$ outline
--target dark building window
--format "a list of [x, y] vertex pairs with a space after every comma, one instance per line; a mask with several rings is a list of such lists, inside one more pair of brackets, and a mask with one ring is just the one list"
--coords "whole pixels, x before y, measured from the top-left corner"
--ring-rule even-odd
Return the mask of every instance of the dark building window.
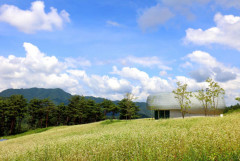
[[155, 119], [168, 118], [170, 117], [170, 110], [155, 110]]

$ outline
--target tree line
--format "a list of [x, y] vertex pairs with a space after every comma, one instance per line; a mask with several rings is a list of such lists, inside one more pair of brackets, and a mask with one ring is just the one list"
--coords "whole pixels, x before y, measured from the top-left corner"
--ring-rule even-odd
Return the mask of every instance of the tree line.
[[70, 97], [68, 106], [62, 103], [58, 105], [54, 104], [50, 99], [40, 99], [34, 98], [28, 102], [23, 95], [13, 95], [8, 98], [0, 98], [0, 136], [9, 135], [20, 133], [31, 129], [44, 128], [51, 126], [69, 125], [73, 125], [89, 123], [103, 120], [108, 118], [115, 119], [116, 115], [120, 119], [124, 119], [128, 120], [131, 119], [138, 118], [137, 112], [139, 111], [139, 107], [133, 102], [133, 95], [128, 93], [123, 99], [116, 104], [110, 100], [104, 99], [101, 103], [97, 103], [93, 100], [87, 99], [83, 96], [77, 95]]
[[225, 109], [224, 112], [224, 113], [231, 112], [238, 110], [240, 111], [240, 103], [239, 105], [240, 101], [240, 97], [236, 97], [235, 100], [239, 102], [235, 105], [232, 105]]

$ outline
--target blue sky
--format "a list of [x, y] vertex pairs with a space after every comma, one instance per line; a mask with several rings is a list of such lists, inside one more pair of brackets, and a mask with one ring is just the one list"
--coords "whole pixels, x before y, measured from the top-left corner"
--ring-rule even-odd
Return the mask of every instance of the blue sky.
[[226, 101], [228, 105], [235, 104], [234, 98], [240, 95], [240, 0], [154, 0], [150, 1], [130, 0], [60, 0], [56, 1], [2, 0], [0, 4], [0, 83], [0, 90], [11, 88], [27, 88], [32, 87], [55, 88], [61, 88], [73, 94], [91, 95], [113, 99], [121, 99], [126, 92], [131, 92], [141, 101], [145, 101], [149, 94], [161, 92], [171, 92], [175, 87], [177, 80], [189, 84], [189, 90], [194, 91], [206, 87], [204, 81], [207, 77], [211, 77], [221, 85], [226, 91]]

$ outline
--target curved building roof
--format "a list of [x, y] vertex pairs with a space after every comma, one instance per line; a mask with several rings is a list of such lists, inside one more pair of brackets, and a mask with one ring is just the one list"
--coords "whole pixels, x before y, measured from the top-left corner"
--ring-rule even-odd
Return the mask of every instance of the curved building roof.
[[[169, 92], [170, 93], [161, 93], [153, 95], [148, 96], [147, 101], [147, 108], [150, 110], [155, 110], [153, 109], [160, 110], [177, 110], [181, 109], [177, 100], [174, 94]], [[190, 107], [191, 105], [191, 109], [188, 110], [196, 110], [203, 109], [203, 107], [201, 103], [194, 95], [198, 94], [196, 93], [198, 92], [193, 92], [193, 97], [190, 98], [191, 102]], [[219, 97], [218, 100], [218, 105], [217, 109], [223, 109], [226, 107], [225, 102], [223, 97]]]

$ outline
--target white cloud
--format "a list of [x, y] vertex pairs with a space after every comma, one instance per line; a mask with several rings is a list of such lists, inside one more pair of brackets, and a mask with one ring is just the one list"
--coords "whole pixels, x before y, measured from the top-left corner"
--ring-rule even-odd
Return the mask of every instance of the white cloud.
[[106, 24], [110, 26], [119, 27], [120, 27], [122, 26], [118, 23], [114, 21], [109, 20], [105, 22], [107, 23]]
[[44, 2], [40, 1], [34, 1], [36, 2], [32, 2], [32, 6], [31, 6], [30, 10], [23, 10], [13, 5], [7, 5], [7, 4], [0, 6], [0, 21], [5, 22], [15, 27], [19, 30], [26, 33], [34, 33], [37, 31], [43, 30], [48, 31], [52, 31], [54, 27], [55, 28], [61, 29], [65, 20], [65, 22], [70, 22], [69, 15], [65, 10], [62, 10], [59, 14], [56, 9], [52, 7], [49, 9], [52, 10], [48, 13], [45, 13], [44, 8]]
[[173, 85], [171, 80], [162, 79], [162, 78], [156, 76], [150, 77], [149, 76], [147, 73], [136, 68], [124, 67], [120, 70], [117, 69], [117, 67], [113, 67], [113, 70], [112, 74], [115, 74], [120, 76], [120, 77], [133, 80], [132, 83], [133, 87], [132, 88], [132, 93], [137, 96], [139, 100], [143, 100], [147, 98], [145, 97], [150, 94], [161, 92], [169, 92], [173, 89]]
[[[190, 78], [180, 75], [175, 77], [164, 79], [159, 76], [150, 76], [144, 71], [139, 70], [138, 68], [124, 67], [119, 69], [114, 65], [110, 75], [103, 75], [89, 74], [84, 70], [78, 68], [74, 68], [65, 61], [60, 61], [54, 56], [49, 56], [41, 52], [37, 47], [30, 43], [24, 43], [24, 47], [26, 51], [26, 57], [17, 57], [12, 54], [7, 57], [0, 56], [0, 91], [9, 88], [27, 88], [31, 87], [54, 88], [61, 88], [73, 94], [89, 95], [108, 98], [111, 99], [122, 99], [126, 92], [131, 92], [138, 97], [138, 101], [146, 101], [147, 95], [160, 92], [170, 92], [175, 88], [177, 80], [189, 85], [189, 89], [192, 91], [203, 88], [206, 88], [206, 83], [202, 82], [197, 82], [195, 78]], [[226, 90], [226, 100], [228, 105], [233, 104], [234, 102], [234, 98], [240, 94], [240, 69], [238, 68], [226, 66], [218, 61], [208, 53], [200, 51], [195, 51], [186, 56], [185, 60], [192, 64], [191, 70], [194, 67], [199, 67], [199, 69], [206, 68], [211, 72], [211, 76]], [[166, 74], [163, 69], [161, 74]], [[200, 76], [205, 74], [200, 72]]]
[[162, 76], [166, 76], [167, 74], [167, 72], [165, 71], [160, 71], [159, 75]]
[[186, 56], [185, 59], [188, 59], [193, 65], [194, 70], [189, 74], [192, 78], [187, 78], [185, 77], [181, 79], [182, 81], [186, 80], [191, 84], [192, 88], [193, 89], [197, 87], [198, 88], [206, 88], [206, 83], [205, 85], [203, 81], [208, 77], [212, 77], [215, 81], [219, 82], [220, 86], [224, 88], [226, 92], [226, 101], [227, 105], [234, 104], [235, 102], [234, 100], [236, 96], [240, 93], [240, 70], [239, 68], [226, 66], [222, 63], [218, 61], [212, 56], [208, 53], [201, 51], [195, 51]]
[[205, 45], [212, 44], [214, 43], [228, 46], [232, 48], [234, 48], [240, 51], [240, 17], [231, 15], [226, 15], [224, 16], [219, 13], [217, 13], [214, 18], [215, 24], [216, 22], [216, 27], [212, 27], [206, 30], [198, 29], [194, 29], [190, 28], [186, 30], [186, 34], [185, 41], [187, 42], [191, 42], [200, 45]]
[[190, 62], [186, 61], [185, 63], [180, 65], [180, 67], [185, 68], [192, 67], [192, 64]]
[[107, 75], [103, 75], [103, 76], [92, 74], [94, 75], [87, 75], [85, 71], [79, 70], [75, 69], [77, 70], [68, 70], [67, 72], [71, 74], [71, 76], [75, 77], [77, 79], [85, 85], [86, 85], [89, 90], [90, 90], [88, 94], [94, 95], [95, 96], [102, 97], [104, 96], [111, 99], [116, 99], [118, 96], [118, 99], [121, 99], [124, 94], [132, 91], [132, 86], [130, 82], [128, 80], [120, 78], [120, 79], [115, 77], [111, 77]]
[[84, 58], [78, 57], [80, 58], [65, 58], [65, 62], [67, 66], [74, 68], [81, 67], [90, 67], [92, 65], [90, 61]]
[[199, 64], [199, 69], [191, 71], [190, 73], [190, 77], [191, 76], [196, 79], [196, 80], [201, 82], [202, 81], [206, 80], [206, 78], [210, 77], [214, 77], [217, 81], [221, 82], [225, 82], [236, 79], [237, 75], [237, 71], [236, 68], [227, 67], [221, 63], [216, 60], [217, 59], [213, 57], [208, 53], [201, 51], [195, 51], [192, 53], [187, 55], [186, 58], [187, 58], [193, 63], [195, 63], [195, 69]]
[[146, 79], [150, 79], [149, 78], [148, 74], [144, 72], [137, 69], [138, 68], [123, 67], [121, 71], [118, 70], [116, 66], [113, 67], [113, 72], [111, 73], [116, 74], [122, 76], [120, 77], [128, 78], [136, 80], [140, 80], [142, 81]]
[[24, 43], [24, 47], [26, 52], [26, 57], [16, 57], [13, 55], [6, 57], [0, 56], [0, 76], [1, 74], [0, 81], [0, 90], [11, 88], [24, 88], [33, 87], [54, 88], [59, 87], [71, 92], [70, 88], [71, 89], [75, 88], [80, 91], [82, 90], [77, 79], [75, 79], [64, 71], [68, 68], [64, 62], [60, 62], [55, 56], [47, 56], [43, 53], [35, 46], [30, 43]]
[[186, 58], [189, 58], [190, 61], [196, 63], [197, 63], [203, 66], [207, 67], [211, 67], [211, 68], [219, 66], [221, 66], [221, 63], [217, 62], [216, 58], [212, 57], [209, 53], [197, 50], [197, 51], [192, 52], [192, 53], [187, 55]]
[[168, 8], [164, 7], [163, 8], [160, 4], [156, 4], [158, 5], [146, 9], [143, 11], [138, 19], [138, 24], [141, 28], [141, 29], [145, 31], [146, 29], [158, 27], [156, 26], [163, 24], [174, 16], [174, 15]]
[[172, 68], [165, 65], [164, 66], [164, 62], [159, 59], [159, 58], [155, 56], [151, 57], [141, 57], [129, 56], [125, 58], [120, 60], [120, 61], [123, 65], [134, 64], [140, 65], [146, 67], [152, 67], [156, 66], [161, 69], [166, 70], [171, 70]]

